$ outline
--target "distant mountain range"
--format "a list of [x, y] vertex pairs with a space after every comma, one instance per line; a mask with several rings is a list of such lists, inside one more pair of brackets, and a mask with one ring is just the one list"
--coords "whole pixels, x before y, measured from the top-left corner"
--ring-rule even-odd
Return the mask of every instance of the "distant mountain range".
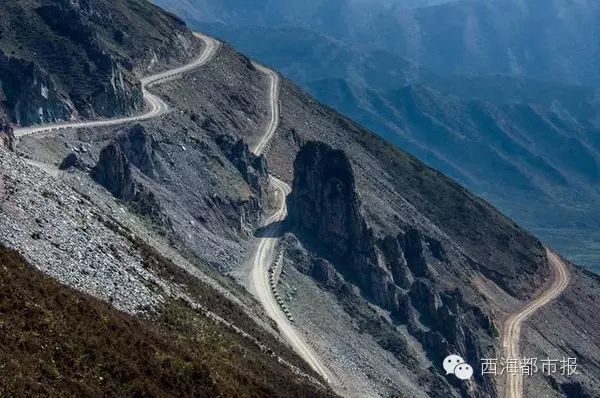
[[600, 69], [596, 67], [600, 59], [599, 29], [597, 22], [600, 16], [600, 3], [590, 0], [497, 0], [485, 1], [475, 0], [436, 2], [441, 4], [430, 6], [432, 2], [379, 1], [349, 0], [335, 2], [324, 0], [303, 1], [235, 0], [226, 1], [204, 0], [157, 0], [158, 4], [186, 16], [187, 20], [202, 23], [222, 23], [228, 25], [274, 27], [299, 27], [331, 37], [358, 48], [381, 49], [410, 59], [440, 74], [482, 74], [495, 73], [512, 74], [547, 80], [560, 80], [584, 84], [600, 82]]
[[599, 202], [596, 176], [599, 168], [598, 143], [600, 89], [595, 88], [599, 78], [600, 49], [595, 21], [600, 14], [598, 4], [587, 1], [516, 1], [510, 0], [445, 2], [439, 5], [349, 1], [336, 4], [335, 12], [321, 2], [312, 2], [303, 9], [286, 2], [285, 6], [266, 1], [217, 3], [209, 0], [178, 2], [178, 7], [168, 0], [159, 0], [159, 4], [179, 10], [191, 23], [231, 42], [243, 51], [280, 70], [322, 101], [349, 116], [485, 197], [509, 215], [578, 262], [594, 267], [600, 265], [600, 223], [595, 210]]

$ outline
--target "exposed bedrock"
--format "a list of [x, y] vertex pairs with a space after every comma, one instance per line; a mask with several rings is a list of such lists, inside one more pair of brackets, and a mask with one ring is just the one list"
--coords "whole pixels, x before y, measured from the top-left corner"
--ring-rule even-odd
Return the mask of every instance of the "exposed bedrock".
[[50, 75], [36, 63], [18, 59], [8, 56], [0, 49], [0, 75], [5, 77], [1, 80], [0, 93], [4, 98], [3, 103], [7, 110], [9, 118], [18, 125], [29, 125], [68, 119], [77, 115], [75, 108], [64, 95], [60, 93]]
[[13, 129], [7, 116], [2, 107], [0, 105], [0, 145], [12, 149], [14, 140], [14, 136]]
[[102, 149], [97, 163], [91, 172], [92, 178], [117, 198], [130, 203], [138, 213], [152, 218], [163, 224], [168, 224], [169, 222], [152, 190], [140, 180], [135, 178], [132, 166], [138, 167], [139, 171], [151, 177], [155, 174], [153, 140], [141, 126], [134, 126], [121, 135], [115, 140]]
[[289, 222], [295, 232], [303, 237], [310, 237], [309, 241], [320, 251], [329, 253], [325, 257], [336, 262], [341, 273], [364, 289], [368, 293], [375, 293], [373, 282], [390, 278], [385, 269], [381, 269], [375, 247], [375, 240], [365, 221], [356, 189], [353, 172], [348, 158], [342, 151], [334, 150], [325, 144], [316, 142], [309, 142], [303, 146], [294, 163], [295, 171], [292, 192], [288, 198]]
[[[475, 305], [465, 302], [461, 290], [446, 291], [436, 279], [435, 265], [443, 264], [452, 265], [441, 242], [412, 227], [398, 226], [398, 231], [377, 238], [364, 215], [351, 164], [345, 153], [318, 142], [308, 142], [301, 149], [294, 163], [294, 177], [292, 191], [288, 198], [288, 226], [306, 248], [322, 259], [314, 262], [307, 272], [329, 289], [340, 291], [341, 278], [357, 286], [365, 298], [389, 311], [395, 322], [408, 325], [408, 331], [418, 339], [433, 362], [440, 363], [444, 356], [454, 352], [462, 352], [475, 363], [486, 354], [497, 331], [491, 317]], [[494, 383], [487, 378], [479, 381], [483, 393], [495, 391]], [[339, 271], [340, 277], [334, 276]]]
[[241, 139], [236, 140], [232, 137], [228, 135], [221, 135], [217, 137], [217, 143], [227, 158], [235, 167], [239, 171], [246, 182], [259, 199], [262, 199], [268, 185], [268, 169], [266, 160], [263, 155], [257, 156], [250, 151], [247, 143]]
[[137, 124], [118, 137], [118, 141], [120, 146], [123, 150], [128, 160], [140, 170], [144, 174], [148, 177], [154, 179], [158, 176], [157, 167], [160, 167], [156, 159], [155, 149], [157, 144], [151, 135], [147, 133], [143, 126]]
[[104, 148], [100, 154], [99, 160], [92, 172], [93, 179], [103, 186], [117, 198], [127, 201], [133, 200], [135, 195], [135, 185], [133, 179], [129, 161], [125, 155], [121, 147], [118, 143], [113, 142]]

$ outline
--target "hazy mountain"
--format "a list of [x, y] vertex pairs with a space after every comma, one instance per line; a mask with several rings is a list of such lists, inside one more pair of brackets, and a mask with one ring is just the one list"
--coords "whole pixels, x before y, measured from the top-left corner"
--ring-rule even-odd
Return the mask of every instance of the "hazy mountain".
[[[427, 6], [432, 6], [449, 2], [453, 0], [344, 0], [332, 2], [327, 0], [291, 0], [284, 2], [272, 0], [228, 0], [224, 1], [202, 0], [159, 0], [154, 2], [167, 9], [201, 22], [219, 22], [231, 25], [239, 24], [273, 26], [286, 25], [319, 26], [324, 28], [337, 19], [336, 28], [343, 28], [354, 23], [358, 23], [363, 26], [364, 13], [376, 15], [398, 9], [407, 10]], [[336, 13], [337, 18], [331, 17]]]
[[295, 81], [303, 83], [323, 79], [338, 78], [347, 79], [374, 90], [384, 90], [392, 88], [399, 88], [417, 81], [438, 79], [434, 74], [412, 62], [386, 51], [380, 50], [368, 50], [362, 51], [342, 42], [302, 28], [273, 28], [232, 26], [219, 23], [215, 24], [202, 24], [203, 29], [217, 37], [234, 42], [241, 50], [274, 67]]
[[[570, 113], [559, 107], [562, 113], [548, 106], [523, 104], [501, 105], [479, 100], [466, 100], [421, 86], [413, 86], [381, 93], [364, 89], [342, 80], [322, 80], [306, 84], [311, 91], [324, 102], [333, 104], [344, 113], [354, 115], [356, 119], [377, 131], [389, 141], [401, 147], [492, 201], [501, 209], [547, 240], [564, 248], [566, 253], [587, 263], [590, 259], [586, 254], [595, 252], [600, 221], [595, 210], [599, 206], [598, 175], [600, 157], [597, 126], [584, 121], [578, 122]], [[577, 242], [563, 242], [566, 232], [575, 234]]]
[[[287, 76], [300, 83], [319, 99], [357, 120], [484, 196], [546, 240], [555, 244], [572, 258], [594, 267], [600, 264], [593, 204], [597, 202], [596, 193], [583, 183], [577, 173], [579, 159], [566, 152], [557, 155], [562, 163], [574, 163], [560, 172], [569, 187], [579, 186], [577, 195], [569, 194], [543, 194], [544, 201], [533, 200], [531, 187], [553, 178], [551, 169], [518, 170], [531, 160], [519, 149], [504, 151], [502, 163], [507, 163], [521, 178], [498, 180], [495, 157], [472, 156], [473, 147], [447, 147], [448, 153], [441, 142], [431, 141], [440, 135], [423, 131], [404, 122], [405, 114], [394, 111], [403, 107], [404, 98], [389, 93], [409, 85], [427, 87], [446, 98], [458, 97], [465, 101], [478, 100], [493, 104], [500, 109], [519, 104], [559, 119], [558, 135], [575, 140], [593, 140], [600, 120], [598, 115], [599, 91], [592, 86], [575, 84], [594, 81], [598, 63], [593, 19], [598, 7], [584, 0], [577, 3], [499, 0], [450, 2], [442, 5], [408, 10], [395, 4], [361, 4], [368, 9], [360, 14], [350, 10], [358, 3], [345, 3], [333, 14], [342, 16], [332, 24], [321, 23], [328, 13], [315, 7], [306, 12], [258, 3], [259, 13], [249, 9], [237, 16], [243, 5], [233, 3], [221, 11], [221, 20], [211, 19], [193, 6], [180, 14], [191, 22], [233, 43], [244, 51], [284, 72]], [[508, 125], [520, 124], [519, 132], [533, 148], [544, 136], [516, 119], [519, 115], [501, 112]], [[494, 135], [484, 123], [469, 124], [468, 130], [480, 139], [479, 146], [482, 153], [495, 153], [494, 143], [485, 149], [486, 140]], [[463, 119], [472, 118], [465, 107], [458, 107], [454, 116]], [[469, 179], [456, 169], [471, 170], [478, 169]], [[506, 191], [520, 198], [518, 202], [506, 200]], [[425, 117], [431, 110], [417, 106], [413, 112], [423, 111]], [[219, 7], [208, 1], [198, 1], [204, 7]]]
[[263, 0], [237, 1], [190, 0], [186, 2], [159, 0], [158, 4], [178, 12], [190, 21], [224, 23], [228, 25], [276, 27], [285, 26], [301, 27], [331, 37], [360, 48], [384, 50], [409, 59], [436, 72], [444, 74], [470, 74], [501, 73], [514, 74], [546, 80], [560, 80], [581, 83], [600, 83], [600, 45], [597, 21], [600, 17], [600, 5], [592, 0], [502, 0], [482, 1], [476, 0], [454, 1], [439, 5], [409, 9], [400, 2], [345, 1], [281, 2]]

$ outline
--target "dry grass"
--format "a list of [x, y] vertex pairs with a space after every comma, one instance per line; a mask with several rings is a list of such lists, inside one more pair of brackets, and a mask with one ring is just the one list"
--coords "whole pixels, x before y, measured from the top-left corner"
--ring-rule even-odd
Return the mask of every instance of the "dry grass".
[[331, 395], [308, 384], [252, 345], [179, 302], [169, 302], [155, 320], [142, 320], [114, 310], [105, 303], [65, 287], [33, 269], [16, 253], [0, 246], [0, 396], [21, 397], [68, 397], [217, 397], [326, 396]]

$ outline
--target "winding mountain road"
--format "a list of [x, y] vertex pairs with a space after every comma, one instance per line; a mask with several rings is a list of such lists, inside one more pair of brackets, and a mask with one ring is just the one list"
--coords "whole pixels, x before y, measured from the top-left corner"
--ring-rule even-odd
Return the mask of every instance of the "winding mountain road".
[[254, 65], [258, 70], [267, 75], [270, 79], [269, 97], [270, 107], [270, 119], [265, 133], [261, 138], [261, 139], [252, 150], [254, 154], [259, 155], [264, 153], [275, 134], [279, 123], [279, 93], [280, 79], [278, 74], [271, 70], [259, 64], [254, 63]]
[[[502, 346], [503, 344], [504, 354], [506, 358], [515, 359], [521, 358], [520, 349], [520, 340], [521, 328], [524, 322], [528, 320], [533, 314], [562, 294], [569, 284], [569, 273], [566, 264], [555, 254], [548, 249], [546, 250], [549, 263], [551, 267], [553, 280], [550, 286], [536, 298], [531, 301], [524, 307], [517, 312], [508, 317], [504, 324]], [[519, 372], [507, 375], [505, 387], [505, 398], [523, 398], [523, 375]]]
[[211, 60], [216, 53], [220, 43], [214, 39], [199, 33], [194, 33], [194, 35], [203, 41], [205, 45], [203, 51], [196, 59], [189, 63], [182, 66], [145, 77], [140, 80], [142, 86], [143, 96], [147, 106], [147, 110], [143, 113], [139, 115], [127, 117], [88, 121], [67, 122], [20, 128], [14, 130], [15, 137], [22, 137], [35, 134], [72, 128], [84, 128], [113, 126], [151, 119], [160, 116], [169, 110], [168, 106], [162, 99], [146, 90], [153, 85], [165, 82], [176, 78], [187, 72], [194, 70], [204, 65]]
[[[199, 33], [193, 33], [206, 44], [201, 54], [194, 60], [186, 65], [145, 77], [140, 80], [147, 109], [141, 114], [133, 116], [89, 121], [64, 122], [13, 129], [16, 138], [53, 131], [75, 128], [85, 128], [115, 126], [155, 118], [164, 114], [169, 110], [169, 105], [156, 95], [147, 90], [151, 86], [175, 79], [185, 73], [196, 69], [204, 65], [214, 57], [220, 45], [217, 40]], [[332, 375], [319, 359], [315, 352], [288, 320], [280, 308], [271, 291], [268, 279], [268, 268], [276, 246], [277, 238], [261, 238], [253, 260], [253, 267], [250, 279], [256, 295], [268, 314], [276, 323], [280, 331], [295, 351], [318, 373], [329, 383], [332, 379]], [[273, 71], [261, 65], [255, 64], [256, 68], [270, 77], [269, 99], [270, 103], [270, 119], [264, 134], [253, 150], [255, 154], [259, 155], [264, 153], [276, 133], [279, 122], [279, 76]], [[287, 216], [286, 197], [291, 190], [289, 186], [271, 175], [270, 181], [275, 190], [279, 200], [279, 208], [267, 221], [267, 225], [274, 224], [267, 235], [276, 236], [279, 228], [277, 222], [283, 220]]]
[[[334, 381], [334, 377], [309, 344], [306, 339], [290, 322], [280, 307], [271, 289], [268, 274], [268, 269], [275, 256], [275, 251], [281, 226], [279, 222], [284, 220], [287, 216], [286, 196], [291, 192], [291, 188], [284, 182], [271, 175], [270, 182], [275, 191], [279, 205], [275, 212], [267, 219], [265, 224], [267, 228], [260, 239], [252, 260], [252, 267], [249, 277], [249, 283], [252, 290], [270, 318], [276, 322], [278, 329], [294, 350], [299, 355], [320, 375], [331, 385]], [[271, 110], [271, 116], [265, 133], [253, 149], [253, 154], [262, 155], [275, 135], [279, 122], [279, 77], [275, 72], [260, 65], [254, 64], [258, 69], [270, 77], [269, 101]]]
[[[252, 267], [248, 282], [269, 317], [275, 321], [280, 332], [296, 352], [318, 373], [330, 384], [335, 385], [334, 376], [321, 360], [302, 334], [290, 322], [279, 306], [270, 288], [268, 273], [269, 266], [274, 257], [281, 222], [287, 217], [286, 197], [292, 191], [287, 184], [271, 175], [270, 182], [275, 190], [279, 204], [277, 209], [266, 221], [267, 229], [259, 241], [252, 262]], [[197, 58], [188, 64], [140, 79], [146, 106], [144, 113], [135, 116], [89, 121], [66, 122], [21, 128], [15, 128], [14, 133], [17, 138], [51, 131], [75, 128], [84, 128], [113, 126], [155, 118], [167, 112], [170, 107], [162, 99], [148, 91], [149, 87], [174, 79], [204, 65], [214, 57], [220, 45], [219, 41], [196, 32], [195, 35], [205, 43], [203, 51]], [[520, 337], [522, 325], [536, 312], [562, 294], [569, 284], [569, 276], [567, 267], [557, 255], [547, 250], [548, 259], [552, 270], [553, 280], [549, 288], [517, 312], [508, 317], [504, 324], [502, 344], [506, 358], [520, 358]], [[264, 154], [276, 133], [279, 122], [279, 100], [280, 78], [275, 72], [261, 65], [255, 64], [256, 68], [267, 75], [270, 79], [269, 97], [270, 117], [265, 133], [252, 150], [257, 155]], [[505, 391], [505, 398], [523, 398], [523, 376], [519, 374], [507, 376]]]
[[[148, 91], [149, 87], [177, 78], [183, 74], [203, 66], [213, 58], [221, 43], [210, 37], [197, 33], [193, 34], [205, 43], [203, 51], [195, 60], [185, 65], [140, 79], [142, 87], [144, 99], [147, 105], [144, 113], [135, 116], [89, 121], [66, 122], [14, 129], [15, 136], [19, 137], [72, 128], [84, 128], [113, 126], [155, 118], [167, 112], [170, 107], [162, 99]], [[279, 329], [295, 351], [317, 372], [328, 382], [332, 380], [332, 376], [311, 348], [295, 329], [281, 310], [271, 291], [267, 275], [267, 271], [275, 249], [277, 238], [261, 238], [258, 248], [255, 254], [251, 279], [257, 296], [268, 314], [276, 323]], [[279, 77], [275, 72], [260, 65], [254, 64], [258, 69], [271, 78], [269, 94], [271, 116], [264, 135], [253, 151], [256, 154], [262, 154], [267, 148], [275, 134], [279, 123]], [[273, 224], [266, 235], [276, 236], [279, 231], [277, 222], [283, 220], [287, 216], [286, 197], [291, 190], [288, 185], [274, 177], [270, 175], [270, 182], [275, 189], [279, 202], [279, 208], [267, 221], [267, 225]], [[41, 167], [45, 165], [30, 161]], [[225, 323], [224, 319], [216, 319]]]

